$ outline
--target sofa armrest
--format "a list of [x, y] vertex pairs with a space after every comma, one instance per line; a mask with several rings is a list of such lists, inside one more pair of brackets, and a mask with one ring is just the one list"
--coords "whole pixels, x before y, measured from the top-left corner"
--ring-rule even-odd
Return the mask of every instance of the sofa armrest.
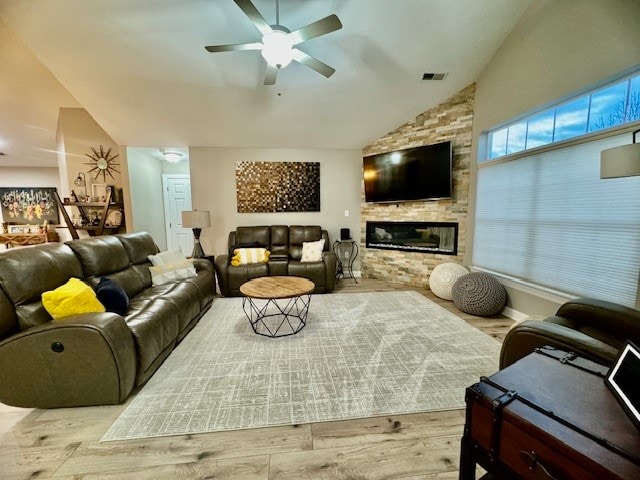
[[204, 270], [208, 270], [213, 273], [214, 271], [214, 267], [212, 263], [208, 260], [204, 258], [194, 258], [193, 260], [195, 269], [197, 273], [198, 272]]
[[336, 275], [337, 261], [337, 257], [333, 251], [324, 251], [322, 256], [325, 266], [325, 270], [326, 278], [325, 276], [326, 291], [327, 293], [333, 291], [335, 287]]
[[568, 319], [570, 324], [575, 325], [577, 329], [582, 326], [587, 326], [609, 333], [613, 333], [617, 338], [624, 339], [629, 339], [635, 342], [640, 342], [640, 311], [614, 303], [590, 298], [579, 298], [567, 302], [558, 309], [556, 316]]
[[50, 408], [113, 404], [120, 403], [126, 399], [133, 387], [136, 374], [136, 352], [133, 337], [123, 318], [113, 313], [99, 313], [77, 315], [69, 318], [63, 323], [52, 322], [22, 331], [0, 342], [0, 401], [5, 404], [22, 407]]
[[606, 365], [612, 364], [619, 352], [616, 348], [581, 332], [558, 324], [534, 320], [527, 320], [514, 326], [506, 335], [500, 353], [500, 369], [504, 368], [531, 353], [537, 348], [547, 345], [563, 350], [571, 351], [581, 356]]
[[221, 294], [223, 296], [230, 296], [230, 291], [227, 279], [227, 273], [230, 263], [229, 254], [223, 254], [215, 256], [215, 269]]

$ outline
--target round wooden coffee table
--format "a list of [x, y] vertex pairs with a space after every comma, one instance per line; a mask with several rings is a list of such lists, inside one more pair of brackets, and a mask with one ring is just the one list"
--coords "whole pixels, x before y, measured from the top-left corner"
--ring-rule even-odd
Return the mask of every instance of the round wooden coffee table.
[[277, 337], [297, 334], [305, 325], [311, 299], [311, 294], [315, 287], [314, 283], [306, 278], [291, 276], [267, 276], [253, 279], [241, 285], [240, 290], [243, 295], [243, 309], [248, 318], [255, 333], [261, 335], [271, 337]]

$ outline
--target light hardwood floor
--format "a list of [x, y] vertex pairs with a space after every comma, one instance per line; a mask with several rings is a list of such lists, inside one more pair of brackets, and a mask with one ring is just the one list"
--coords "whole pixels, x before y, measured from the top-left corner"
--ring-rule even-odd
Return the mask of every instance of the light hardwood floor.
[[[166, 479], [240, 479], [245, 480], [340, 479], [366, 480], [373, 479], [454, 479], [458, 477], [459, 446], [464, 424], [464, 410], [457, 410], [300, 425], [105, 443], [98, 442], [108, 428], [124, 409], [125, 405], [66, 409], [40, 410], [14, 408], [0, 404], [0, 480], [54, 478], [58, 480], [121, 479], [125, 480]], [[452, 303], [437, 298], [428, 290], [414, 289], [456, 314], [472, 325], [501, 340], [514, 322], [506, 317], [481, 318], [460, 313]], [[343, 279], [338, 283], [337, 292], [407, 290], [404, 286], [390, 285], [375, 280], [359, 279], [359, 285], [351, 279]]]

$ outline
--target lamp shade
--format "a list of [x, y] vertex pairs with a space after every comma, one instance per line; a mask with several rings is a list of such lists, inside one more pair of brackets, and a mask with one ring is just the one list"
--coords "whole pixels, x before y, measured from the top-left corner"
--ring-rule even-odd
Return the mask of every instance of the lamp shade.
[[601, 152], [601, 158], [600, 179], [612, 178], [635, 176], [640, 175], [640, 143], [633, 143], [606, 149]]
[[210, 227], [210, 211], [199, 211], [196, 210], [192, 211], [181, 211], [182, 223], [183, 228], [206, 228]]

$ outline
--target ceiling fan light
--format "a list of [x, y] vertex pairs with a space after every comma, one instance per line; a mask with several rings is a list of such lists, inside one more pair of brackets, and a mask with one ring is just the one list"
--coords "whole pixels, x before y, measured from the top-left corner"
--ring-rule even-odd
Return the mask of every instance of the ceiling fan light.
[[265, 60], [270, 64], [279, 68], [285, 67], [293, 60], [293, 41], [287, 33], [276, 30], [275, 29], [273, 32], [263, 36], [262, 40], [263, 46], [261, 53]]

